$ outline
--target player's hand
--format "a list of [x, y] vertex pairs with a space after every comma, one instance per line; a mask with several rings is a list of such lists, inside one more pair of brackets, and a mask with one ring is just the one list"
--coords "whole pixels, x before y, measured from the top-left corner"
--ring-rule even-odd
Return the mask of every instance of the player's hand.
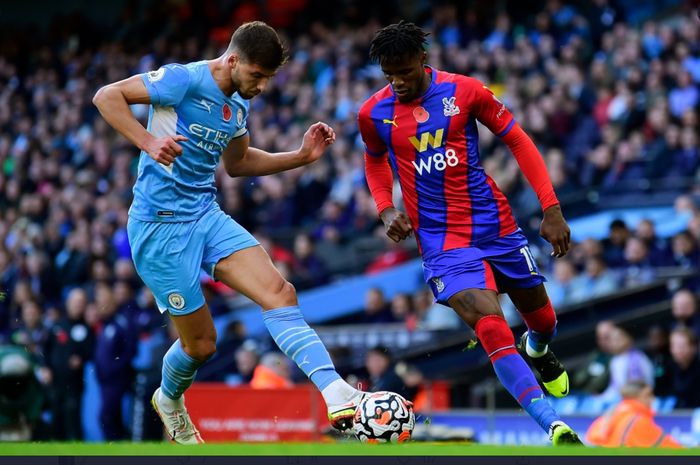
[[557, 258], [564, 257], [570, 249], [570, 229], [564, 218], [559, 205], [555, 205], [545, 210], [540, 229], [540, 235], [552, 245], [553, 249], [551, 256]]
[[393, 207], [389, 207], [382, 211], [380, 216], [386, 228], [386, 233], [389, 238], [398, 243], [398, 242], [411, 236], [413, 230], [410, 219], [406, 214]]
[[304, 135], [302, 145], [299, 152], [305, 164], [311, 163], [319, 159], [330, 145], [334, 143], [336, 139], [336, 135], [333, 129], [328, 125], [322, 122], [317, 122], [310, 126]]
[[157, 138], [152, 139], [145, 148], [145, 150], [153, 160], [166, 166], [170, 166], [174, 162], [175, 158], [179, 156], [183, 153], [183, 149], [177, 142], [189, 140], [185, 136], [177, 134], [176, 135]]

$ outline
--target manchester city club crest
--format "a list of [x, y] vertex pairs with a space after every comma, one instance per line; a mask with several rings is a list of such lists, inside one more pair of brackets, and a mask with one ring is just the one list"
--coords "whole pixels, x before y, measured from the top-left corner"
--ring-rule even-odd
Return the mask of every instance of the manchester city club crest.
[[181, 294], [177, 293], [171, 293], [168, 297], [168, 302], [170, 306], [177, 310], [181, 310], [185, 305], [185, 300], [183, 296]]

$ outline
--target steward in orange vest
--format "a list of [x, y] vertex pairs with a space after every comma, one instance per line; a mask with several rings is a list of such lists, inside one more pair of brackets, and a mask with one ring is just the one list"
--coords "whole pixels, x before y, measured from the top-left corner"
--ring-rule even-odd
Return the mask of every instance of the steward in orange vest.
[[631, 381], [621, 388], [622, 401], [610, 411], [595, 420], [587, 431], [586, 440], [592, 445], [606, 447], [647, 447], [680, 448], [683, 447], [660, 428], [654, 421], [654, 415], [651, 406], [654, 397], [652, 389], [648, 384], [640, 381]]

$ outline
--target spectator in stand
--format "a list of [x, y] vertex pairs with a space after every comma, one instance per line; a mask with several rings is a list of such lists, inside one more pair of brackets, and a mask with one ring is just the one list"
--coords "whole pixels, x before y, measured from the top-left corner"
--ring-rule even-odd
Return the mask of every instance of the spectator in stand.
[[677, 85], [669, 92], [669, 106], [671, 114], [677, 118], [681, 117], [687, 109], [693, 109], [700, 101], [700, 92], [697, 86], [693, 83], [691, 74], [684, 70], [679, 73], [677, 77]]
[[654, 368], [654, 394], [660, 397], [664, 397], [670, 395], [673, 387], [673, 363], [670, 351], [669, 334], [667, 329], [660, 325], [656, 325], [649, 328], [647, 335], [647, 341], [645, 353], [650, 360]]
[[552, 278], [548, 280], [545, 284], [550, 300], [555, 308], [569, 303], [571, 299], [571, 293], [572, 283], [576, 276], [576, 270], [571, 260], [565, 257], [553, 263], [553, 273]]
[[670, 337], [670, 351], [674, 362], [672, 394], [677, 398], [675, 408], [695, 408], [700, 407], [700, 359], [698, 355], [698, 341], [697, 336], [691, 329], [684, 327], [680, 327], [673, 330]]
[[391, 312], [390, 308], [385, 299], [383, 291], [378, 288], [370, 288], [365, 295], [365, 302], [364, 313], [361, 317], [358, 322], [366, 324], [387, 323], [391, 323], [396, 321]]
[[47, 329], [43, 322], [43, 313], [42, 308], [35, 300], [29, 300], [22, 303], [21, 314], [21, 323], [17, 329], [13, 332], [11, 338], [13, 343], [17, 345], [24, 346], [28, 352], [32, 353], [38, 360], [43, 361], [43, 350], [48, 334]]
[[656, 271], [652, 265], [649, 254], [648, 246], [642, 239], [632, 236], [627, 241], [625, 246], [624, 255], [625, 263], [622, 272], [622, 283], [624, 287], [633, 287], [651, 283], [656, 277]]
[[676, 266], [688, 269], [692, 268], [697, 269], [700, 264], [700, 252], [697, 242], [690, 232], [686, 230], [678, 233], [672, 237], [672, 246], [673, 258]]
[[230, 385], [245, 385], [250, 383], [253, 377], [254, 371], [259, 362], [260, 358], [257, 346], [253, 341], [245, 341], [235, 352], [236, 373], [226, 377], [226, 383]]
[[69, 292], [66, 303], [66, 316], [50, 328], [44, 350], [46, 366], [50, 371], [50, 396], [52, 416], [52, 439], [78, 441], [83, 440], [82, 419], [82, 397], [84, 389], [84, 364], [93, 358], [95, 339], [93, 331], [85, 322], [84, 317], [88, 302], [88, 296], [82, 288], [75, 288]]
[[653, 387], [654, 385], [654, 371], [653, 366], [647, 356], [640, 350], [634, 347], [634, 341], [629, 332], [621, 327], [617, 326], [612, 329], [610, 336], [610, 347], [612, 355], [610, 362], [610, 382], [607, 388], [601, 395], [604, 400], [609, 401], [618, 400], [620, 390], [627, 382], [640, 380]]
[[390, 351], [386, 346], [376, 346], [367, 351], [365, 358], [365, 367], [369, 376], [368, 385], [366, 391], [370, 392], [385, 391], [390, 391], [395, 392], [405, 397], [409, 400], [413, 400], [412, 399], [403, 381], [396, 372]]
[[635, 231], [635, 236], [644, 241], [647, 246], [649, 253], [649, 261], [652, 267], [668, 266], [672, 263], [672, 259], [667, 240], [658, 236], [657, 236], [654, 223], [648, 219], [642, 219], [638, 224]]
[[105, 283], [99, 283], [95, 288], [95, 305], [99, 314], [101, 329], [98, 333], [96, 341], [95, 356], [96, 376], [100, 385], [101, 401], [100, 422], [105, 439], [110, 441], [125, 439], [126, 435], [124, 429], [122, 409], [122, 400], [132, 384], [132, 372], [131, 361], [135, 353], [136, 336], [132, 331], [131, 324], [124, 315], [117, 313], [117, 306], [110, 286]]
[[624, 266], [624, 252], [626, 243], [631, 234], [625, 222], [619, 218], [611, 222], [609, 228], [609, 236], [602, 241], [603, 249], [603, 257], [607, 265], [612, 268]]
[[415, 329], [417, 325], [417, 320], [413, 305], [412, 297], [406, 293], [397, 293], [392, 298], [390, 306], [390, 310], [393, 317], [396, 321], [405, 323], [407, 329], [410, 331]]
[[610, 320], [604, 320], [597, 323], [595, 328], [596, 344], [597, 347], [590, 353], [584, 365], [573, 374], [571, 386], [572, 390], [592, 394], [600, 394], [607, 388], [610, 382], [610, 362], [612, 355], [612, 334], [616, 327]]
[[683, 288], [676, 291], [673, 295], [671, 301], [671, 312], [673, 319], [671, 323], [671, 330], [680, 327], [689, 327], [696, 335], [700, 333], [700, 312], [698, 312], [698, 302], [696, 294], [687, 288]]
[[571, 292], [569, 298], [572, 303], [579, 302], [606, 295], [619, 290], [619, 276], [613, 271], [607, 269], [606, 264], [601, 257], [594, 256], [586, 259], [585, 264], [585, 271], [572, 280], [571, 285]]
[[320, 286], [328, 282], [328, 275], [325, 265], [315, 253], [314, 245], [309, 234], [301, 233], [295, 237], [294, 244], [294, 254], [295, 258], [292, 270], [292, 277], [291, 281], [297, 289], [301, 290]]

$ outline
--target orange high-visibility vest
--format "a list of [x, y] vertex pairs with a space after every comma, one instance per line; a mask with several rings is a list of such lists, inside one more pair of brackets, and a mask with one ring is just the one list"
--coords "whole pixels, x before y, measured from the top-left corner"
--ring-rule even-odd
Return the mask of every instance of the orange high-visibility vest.
[[666, 433], [654, 422], [652, 409], [635, 399], [624, 400], [611, 411], [596, 419], [587, 431], [586, 440], [593, 445], [605, 447], [648, 447], [681, 448], [682, 446]]
[[293, 386], [292, 382], [279, 375], [269, 368], [259, 364], [255, 369], [250, 384], [251, 387], [257, 389], [271, 389], [288, 388]]

